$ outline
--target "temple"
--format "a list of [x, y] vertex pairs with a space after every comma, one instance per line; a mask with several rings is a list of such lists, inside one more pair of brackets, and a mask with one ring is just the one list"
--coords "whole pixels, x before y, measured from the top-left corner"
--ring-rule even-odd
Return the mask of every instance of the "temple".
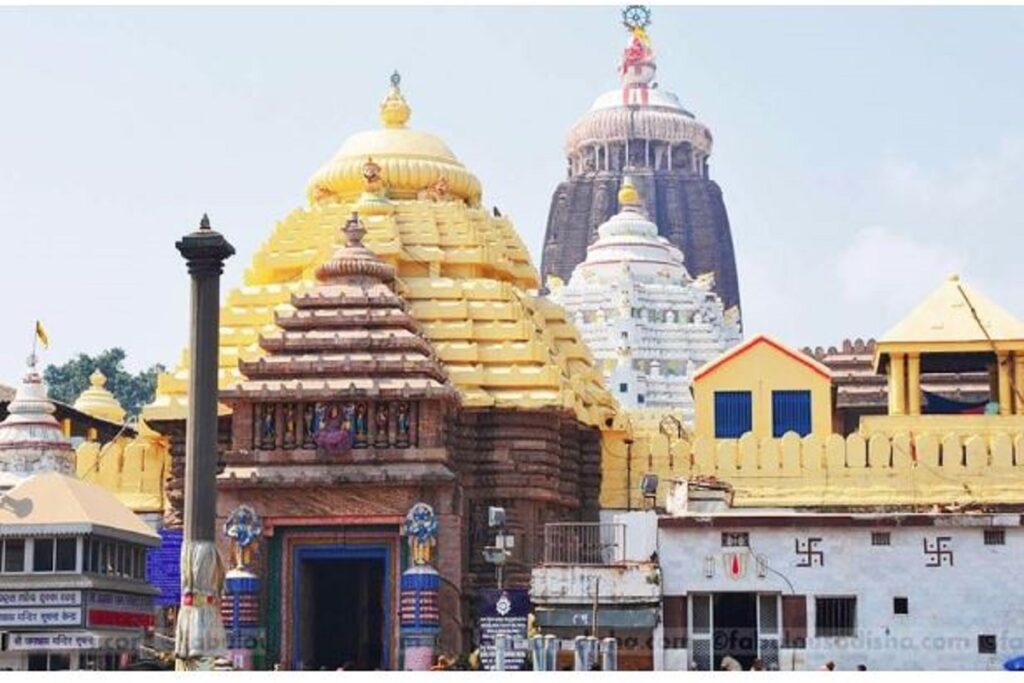
[[[263, 559], [254, 569], [268, 588], [260, 623], [267, 637], [265, 662], [293, 669], [351, 664], [361, 668], [402, 668], [404, 628], [395, 617], [409, 559], [402, 551], [403, 520], [417, 502], [436, 510], [440, 614], [436, 637], [443, 647], [454, 650], [471, 641], [478, 592], [495, 584], [495, 570], [482, 553], [493, 540], [487, 509], [500, 506], [507, 514], [504, 531], [518, 538], [503, 567], [504, 587], [522, 589], [542, 548], [542, 530], [547, 522], [597, 520], [602, 454], [625, 438], [615, 403], [583, 342], [561, 307], [534, 294], [540, 279], [509, 219], [482, 209], [480, 182], [437, 137], [407, 127], [411, 112], [396, 73], [380, 108], [381, 128], [352, 135], [308, 183], [309, 207], [289, 213], [253, 258], [242, 286], [229, 291], [220, 319], [221, 444], [225, 466], [219, 480], [218, 513], [222, 520], [245, 504], [263, 521]], [[171, 451], [164, 525], [172, 529], [181, 523], [184, 412], [189, 369], [185, 353], [175, 370], [159, 378], [157, 398], [143, 413], [147, 423], [162, 434]], [[357, 625], [336, 621], [352, 605], [380, 605]], [[324, 639], [342, 627], [342, 643]]]
[[713, 148], [710, 130], [681, 105], [677, 96], [655, 83], [657, 64], [646, 28], [650, 24], [649, 9], [631, 5], [623, 14], [631, 39], [623, 54], [619, 70], [620, 86], [598, 97], [589, 110], [568, 131], [565, 146], [569, 176], [554, 189], [543, 247], [541, 271], [546, 283], [550, 275], [568, 282], [575, 266], [586, 259], [587, 247], [597, 236], [597, 229], [617, 211], [616, 196], [625, 176], [630, 175], [643, 198], [647, 213], [658, 226], [660, 234], [685, 253], [690, 272], [695, 276], [713, 273], [714, 288], [727, 308], [740, 306], [739, 286], [729, 222], [720, 187], [710, 178], [708, 162]]
[[567, 285], [552, 281], [549, 297], [566, 308], [605, 375], [608, 388], [624, 408], [665, 409], [692, 425], [694, 414], [690, 385], [694, 371], [740, 340], [739, 322], [725, 313], [721, 300], [711, 289], [710, 275], [694, 281], [684, 265], [684, 255], [666, 238], [659, 236], [657, 226], [646, 217], [641, 197], [627, 176], [618, 194], [620, 211], [599, 227], [597, 240], [587, 248], [587, 258], [576, 266]]
[[75, 478], [75, 451], [54, 415], [56, 409], [36, 368], [34, 353], [29, 370], [8, 406], [8, 415], [0, 424], [0, 637], [0, 670], [115, 670], [137, 658], [146, 630], [154, 623], [153, 598], [157, 591], [146, 580], [146, 550], [159, 544], [159, 536], [104, 487]]

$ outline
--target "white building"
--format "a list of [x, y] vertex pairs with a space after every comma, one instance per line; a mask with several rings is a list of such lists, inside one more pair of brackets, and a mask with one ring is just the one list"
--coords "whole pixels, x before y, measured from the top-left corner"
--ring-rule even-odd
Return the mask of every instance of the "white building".
[[145, 581], [146, 549], [160, 544], [160, 538], [107, 490], [73, 477], [75, 454], [54, 416], [42, 380], [33, 366], [10, 404], [8, 417], [0, 425], [0, 669], [37, 670], [117, 669], [124, 659], [137, 655], [146, 628], [153, 626], [153, 597], [158, 591]]
[[716, 511], [691, 504], [685, 513], [661, 516], [658, 521], [658, 549], [663, 581], [663, 607], [655, 666], [666, 670], [718, 669], [727, 654], [747, 667], [758, 657], [767, 667], [788, 670], [818, 669], [831, 660], [838, 670], [854, 670], [861, 664], [869, 670], [998, 670], [1005, 660], [1024, 653], [1024, 585], [1014, 579], [1024, 547], [1020, 510], [987, 513], [941, 512], [800, 512], [792, 510], [729, 509], [724, 503]]
[[588, 247], [586, 260], [576, 267], [567, 285], [552, 277], [548, 283], [551, 299], [567, 309], [603, 373], [609, 389], [626, 408], [666, 408], [681, 412], [684, 421], [692, 423], [693, 408], [690, 384], [694, 370], [723, 352], [740, 340], [738, 310], [724, 311], [720, 298], [712, 289], [713, 281], [710, 274], [693, 279], [685, 268], [683, 252], [658, 233], [658, 227], [645, 216], [641, 199], [629, 178], [625, 179], [619, 194], [620, 212], [599, 227], [597, 240]]

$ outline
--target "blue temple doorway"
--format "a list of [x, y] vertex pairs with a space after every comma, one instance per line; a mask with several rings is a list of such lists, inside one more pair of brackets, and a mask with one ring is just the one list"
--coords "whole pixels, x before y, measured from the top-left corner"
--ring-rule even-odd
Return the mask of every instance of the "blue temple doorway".
[[388, 670], [393, 618], [390, 613], [392, 584], [390, 574], [390, 548], [383, 546], [341, 544], [337, 545], [299, 545], [294, 548], [292, 567], [293, 633], [293, 670], [337, 670], [340, 666], [350, 670]]

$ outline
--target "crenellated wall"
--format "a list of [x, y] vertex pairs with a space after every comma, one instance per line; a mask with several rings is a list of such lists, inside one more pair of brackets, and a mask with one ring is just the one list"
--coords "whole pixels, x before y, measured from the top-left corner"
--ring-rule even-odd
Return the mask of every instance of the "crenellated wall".
[[101, 486], [112, 493], [126, 506], [136, 513], [162, 513], [164, 509], [164, 484], [170, 468], [170, 453], [169, 442], [162, 437], [152, 434], [142, 434], [133, 438], [121, 437], [109, 442], [86, 441], [76, 448], [76, 468], [78, 478]]
[[638, 509], [644, 504], [638, 487], [645, 472], [659, 475], [657, 506], [663, 507], [673, 479], [708, 475], [733, 485], [735, 506], [770, 506], [897, 505], [1024, 504], [1024, 431], [986, 436], [948, 434], [898, 435], [809, 436], [802, 439], [792, 432], [779, 439], [758, 439], [751, 434], [735, 440], [717, 440], [700, 437], [692, 440], [675, 440], [670, 451], [666, 437], [652, 436], [634, 443], [628, 456], [624, 448], [605, 456], [601, 500], [602, 508], [627, 508], [626, 480], [628, 475], [631, 508]]

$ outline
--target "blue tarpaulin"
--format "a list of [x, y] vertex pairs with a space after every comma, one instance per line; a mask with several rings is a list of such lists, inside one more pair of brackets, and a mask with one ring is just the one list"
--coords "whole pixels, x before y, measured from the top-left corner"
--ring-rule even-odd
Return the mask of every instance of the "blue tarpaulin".
[[988, 400], [970, 402], [965, 402], [953, 400], [930, 392], [923, 392], [925, 405], [922, 412], [925, 414], [984, 414]]

